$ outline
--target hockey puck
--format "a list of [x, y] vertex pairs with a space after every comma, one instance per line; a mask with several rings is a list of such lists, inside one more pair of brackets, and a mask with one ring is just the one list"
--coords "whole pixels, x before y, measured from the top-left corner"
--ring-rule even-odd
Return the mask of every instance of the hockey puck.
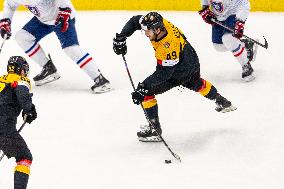
[[171, 163], [171, 160], [165, 160], [166, 165], [167, 164]]

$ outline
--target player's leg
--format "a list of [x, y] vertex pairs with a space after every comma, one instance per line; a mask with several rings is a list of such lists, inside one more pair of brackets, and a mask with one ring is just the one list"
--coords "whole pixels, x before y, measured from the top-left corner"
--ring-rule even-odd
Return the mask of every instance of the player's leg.
[[212, 28], [212, 39], [213, 47], [214, 47], [216, 51], [221, 52], [225, 52], [229, 50], [224, 46], [222, 39], [222, 37], [224, 34], [225, 29], [218, 25], [213, 25]]
[[35, 82], [35, 85], [42, 85], [49, 82], [59, 79], [60, 77], [58, 73], [56, 68], [52, 62], [46, 55], [39, 43], [40, 40], [47, 35], [53, 31], [53, 26], [46, 25], [42, 23], [35, 17], [33, 17], [21, 30], [17, 32], [15, 37], [17, 42], [19, 45], [25, 52], [28, 56], [42, 67], [42, 71], [38, 75], [33, 78]]
[[14, 175], [14, 189], [26, 189], [28, 183], [30, 171], [30, 167], [32, 163], [33, 158], [31, 153], [24, 140], [19, 134], [18, 132], [14, 132], [13, 134], [7, 136], [5, 139], [3, 150], [4, 153], [8, 158], [15, 157], [17, 165], [16, 164]]
[[148, 142], [157, 142], [161, 141], [161, 139], [158, 134], [162, 134], [162, 131], [161, 126], [159, 121], [158, 112], [158, 106], [156, 98], [155, 100], [155, 95], [154, 95], [145, 96], [144, 100], [142, 103], [142, 105], [145, 110], [150, 122], [151, 122], [151, 125], [145, 125], [141, 126], [141, 130], [137, 132], [138, 139], [139, 141]]
[[[232, 52], [232, 53], [240, 64], [242, 68], [242, 78], [246, 81], [250, 81], [254, 79], [255, 77], [252, 75], [254, 70], [253, 69], [251, 66], [250, 61], [248, 55], [249, 50], [245, 47], [245, 43], [244, 43], [240, 40], [234, 37], [233, 37], [231, 32], [227, 30], [224, 30], [224, 35], [222, 36], [222, 40], [224, 45], [228, 50]], [[231, 28], [233, 28], [235, 23], [235, 16], [230, 16], [225, 22], [224, 20], [224, 24]]]
[[220, 94], [218, 92], [214, 85], [213, 85], [208, 81], [200, 77], [200, 73], [198, 72], [197, 72], [193, 74], [190, 80], [184, 83], [183, 86], [188, 88], [194, 91], [199, 93], [206, 98], [215, 101], [215, 102], [217, 106], [215, 109], [216, 111], [225, 113], [228, 112], [236, 110], [237, 109], [233, 106], [232, 106], [231, 102], [224, 97]]
[[217, 106], [216, 111], [217, 111], [225, 112], [234, 110], [236, 109], [232, 106], [230, 101], [229, 101], [218, 93], [216, 88], [208, 81], [205, 80], [200, 77], [200, 66], [198, 57], [194, 49], [189, 45], [184, 48], [184, 50], [181, 65], [188, 65], [187, 69], [186, 70], [187, 76], [182, 85], [183, 86], [201, 94], [203, 96], [207, 98], [216, 102]]
[[59, 27], [56, 27], [55, 30], [54, 30], [57, 36], [61, 43], [62, 48], [67, 55], [94, 81], [94, 85], [91, 88], [92, 91], [96, 93], [101, 93], [106, 92], [111, 90], [112, 88], [109, 81], [104, 77], [98, 68], [94, 60], [90, 54], [81, 48], [78, 41], [76, 29], [75, 24], [75, 19], [74, 19], [70, 21], [68, 30], [67, 31], [63, 33], [61, 32]]
[[144, 99], [142, 103], [143, 108], [144, 108], [149, 119], [149, 120], [154, 128], [153, 128], [149, 125], [141, 126], [141, 130], [137, 132], [138, 140], [145, 142], [157, 142], [162, 141], [158, 134], [162, 134], [162, 131], [159, 119], [158, 110], [158, 104], [155, 95], [164, 93], [165, 92], [176, 86], [176, 85], [169, 81], [166, 81], [157, 85], [153, 85], [153, 83], [157, 83], [157, 74], [160, 74], [158, 69], [153, 74], [146, 78], [142, 83], [147, 89], [148, 90], [148, 94]]

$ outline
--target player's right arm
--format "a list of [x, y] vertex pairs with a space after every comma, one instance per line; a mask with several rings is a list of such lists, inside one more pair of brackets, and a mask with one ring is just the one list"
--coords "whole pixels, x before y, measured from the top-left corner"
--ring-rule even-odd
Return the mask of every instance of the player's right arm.
[[14, 14], [16, 10], [19, 6], [20, 5], [12, 0], [5, 0], [4, 4], [3, 13], [3, 18], [7, 18], [11, 20], [12, 20]]
[[19, 5], [20, 4], [18, 4], [11, 0], [5, 0], [4, 4], [3, 17], [0, 21], [0, 33], [2, 38], [5, 39], [9, 39], [12, 34], [11, 33], [11, 21], [14, 14], [14, 13]]
[[205, 7], [209, 7], [209, 4], [208, 0], [201, 0], [201, 5], [202, 9], [207, 8]]
[[138, 16], [133, 16], [125, 25], [122, 30], [120, 34], [125, 36], [128, 37], [132, 35], [136, 30], [141, 30], [141, 27], [140, 20], [142, 16], [143, 15], [136, 15]]
[[136, 15], [138, 16], [133, 16], [125, 25], [120, 33], [116, 33], [116, 36], [113, 40], [113, 48], [114, 52], [118, 55], [124, 55], [127, 53], [126, 38], [131, 36], [136, 30], [141, 30], [140, 20], [142, 16], [143, 15]]

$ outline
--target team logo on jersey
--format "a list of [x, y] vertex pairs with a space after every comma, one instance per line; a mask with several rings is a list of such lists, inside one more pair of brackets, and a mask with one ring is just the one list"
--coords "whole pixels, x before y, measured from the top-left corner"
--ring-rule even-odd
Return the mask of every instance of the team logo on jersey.
[[222, 2], [211, 2], [212, 7], [218, 12], [221, 13], [224, 11], [224, 6]]
[[170, 44], [167, 42], [166, 42], [163, 44], [165, 48], [170, 48]]
[[30, 12], [31, 12], [36, 16], [40, 17], [40, 13], [37, 7], [34, 7], [27, 5], [24, 6], [30, 10]]

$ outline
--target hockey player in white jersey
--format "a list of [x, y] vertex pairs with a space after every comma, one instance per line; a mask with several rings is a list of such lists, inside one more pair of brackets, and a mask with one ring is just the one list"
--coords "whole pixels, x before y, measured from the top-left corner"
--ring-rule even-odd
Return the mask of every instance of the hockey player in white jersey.
[[0, 30], [2, 38], [10, 39], [11, 33], [11, 24], [14, 13], [21, 4], [31, 11], [35, 15], [21, 30], [16, 33], [15, 38], [20, 47], [25, 51], [25, 53], [42, 67], [42, 71], [34, 77], [35, 85], [39, 86], [55, 80], [59, 79], [60, 77], [50, 57], [47, 57], [45, 53], [41, 47], [39, 42], [42, 38], [54, 31], [57, 36], [65, 53], [95, 82], [91, 89], [94, 93], [102, 93], [111, 90], [110, 82], [102, 75], [91, 55], [80, 47], [77, 36], [75, 24], [75, 10], [70, 0], [5, 0], [4, 4], [3, 17], [0, 21]]
[[[255, 60], [256, 53], [257, 49], [257, 45], [250, 41], [246, 39], [241, 39], [243, 35], [244, 30], [245, 22], [249, 14], [250, 8], [250, 3], [246, 0], [201, 0], [202, 8], [199, 13], [205, 22], [212, 25], [212, 41], [214, 46], [216, 50], [222, 52], [230, 50], [242, 67], [242, 77], [244, 81], [251, 81], [256, 78], [253, 75], [253, 69], [250, 62]], [[227, 26], [233, 29], [234, 33], [214, 23], [214, 20], [218, 21]]]

